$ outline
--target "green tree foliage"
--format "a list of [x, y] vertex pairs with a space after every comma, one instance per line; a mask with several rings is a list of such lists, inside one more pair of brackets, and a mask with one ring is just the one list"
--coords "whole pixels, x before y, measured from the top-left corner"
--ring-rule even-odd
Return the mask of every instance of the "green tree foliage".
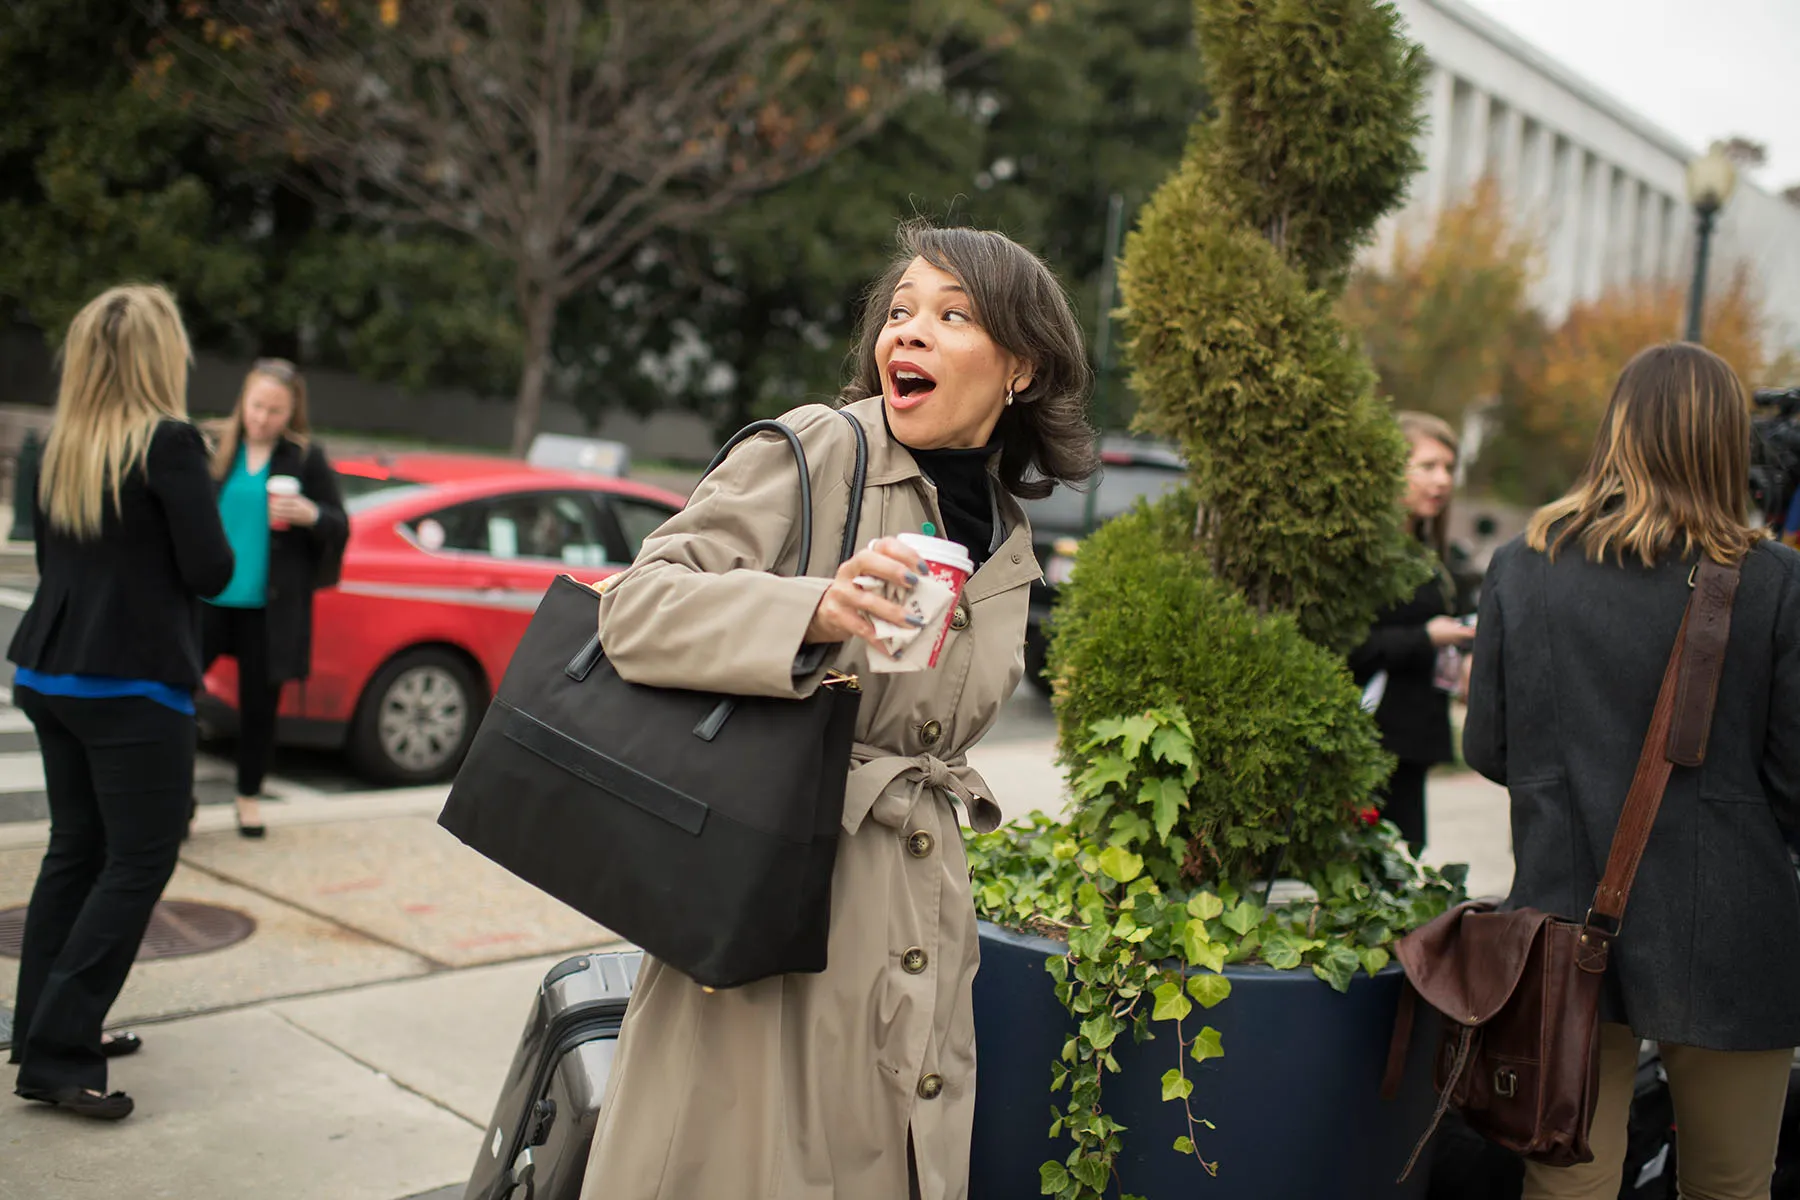
[[[847, 150], [805, 179], [778, 189], [690, 235], [659, 239], [654, 248], [565, 311], [556, 353], [566, 382], [586, 406], [622, 403], [642, 410], [674, 402], [704, 413], [723, 431], [836, 390], [862, 289], [891, 255], [896, 221], [914, 214], [1005, 230], [1045, 253], [1071, 290], [1093, 331], [1109, 195], [1119, 193], [1133, 211], [1179, 159], [1187, 123], [1203, 101], [1189, 0], [1086, 0], [1054, 7], [1005, 53], [986, 57], [942, 88], [919, 94], [894, 113], [880, 134]], [[1107, 390], [1115, 401], [1128, 395], [1121, 383]], [[955, 57], [968, 47], [953, 43], [945, 52]]]
[[[1412, 147], [1423, 64], [1401, 38], [1392, 8], [1365, 0], [1199, 0], [1195, 11], [1218, 111], [1199, 126], [1186, 159], [1146, 208], [1126, 247], [1120, 277], [1141, 428], [1178, 440], [1188, 453], [1198, 503], [1197, 544], [1215, 571], [1262, 613], [1285, 609], [1320, 644], [1343, 650], [1360, 640], [1376, 608], [1404, 588], [1411, 554], [1396, 503], [1405, 446], [1374, 386], [1374, 372], [1333, 314], [1341, 269], [1383, 211], [1397, 202], [1418, 156]], [[1354, 130], [1335, 124], [1354, 112]]]

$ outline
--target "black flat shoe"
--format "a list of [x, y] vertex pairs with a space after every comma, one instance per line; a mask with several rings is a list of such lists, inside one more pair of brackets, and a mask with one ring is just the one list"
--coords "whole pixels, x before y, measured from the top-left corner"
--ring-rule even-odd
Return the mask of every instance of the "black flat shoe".
[[238, 832], [241, 838], [259, 839], [266, 837], [266, 825], [261, 823], [253, 824], [246, 824], [243, 818], [241, 807], [237, 807], [235, 814]]
[[75, 1115], [98, 1120], [119, 1120], [129, 1115], [134, 1110], [134, 1102], [125, 1092], [117, 1091], [104, 1095], [92, 1090], [80, 1088], [62, 1088], [51, 1090], [37, 1090], [17, 1089], [16, 1094], [25, 1099], [47, 1104]]
[[134, 1033], [126, 1032], [104, 1034], [99, 1048], [102, 1056], [108, 1058], [118, 1058], [134, 1054], [142, 1048], [142, 1039]]

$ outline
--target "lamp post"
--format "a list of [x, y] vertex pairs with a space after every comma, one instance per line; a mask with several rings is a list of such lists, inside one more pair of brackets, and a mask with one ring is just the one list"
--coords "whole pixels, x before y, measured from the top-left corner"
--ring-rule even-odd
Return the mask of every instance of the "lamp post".
[[1690, 289], [1685, 336], [1688, 341], [1698, 343], [1702, 339], [1704, 295], [1711, 239], [1717, 214], [1730, 199], [1736, 185], [1736, 169], [1731, 159], [1715, 145], [1708, 153], [1690, 162], [1685, 173], [1688, 197], [1697, 217], [1694, 275]]

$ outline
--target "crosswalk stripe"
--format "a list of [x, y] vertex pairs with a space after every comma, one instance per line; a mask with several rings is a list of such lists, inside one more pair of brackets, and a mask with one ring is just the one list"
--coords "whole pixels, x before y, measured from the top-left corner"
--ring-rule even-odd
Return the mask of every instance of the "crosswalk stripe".
[[11, 588], [0, 587], [0, 605], [20, 611], [24, 611], [30, 608], [33, 598], [33, 593]]
[[33, 727], [28, 717], [18, 710], [9, 708], [0, 709], [0, 734], [7, 733], [33, 732]]
[[42, 760], [39, 752], [32, 751], [0, 753], [0, 793], [43, 791], [45, 786]]

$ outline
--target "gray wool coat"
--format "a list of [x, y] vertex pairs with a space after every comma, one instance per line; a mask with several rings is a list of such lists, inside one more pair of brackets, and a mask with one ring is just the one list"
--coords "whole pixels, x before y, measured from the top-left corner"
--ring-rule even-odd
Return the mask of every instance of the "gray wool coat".
[[[1800, 1045], [1800, 884], [1786, 843], [1800, 840], [1800, 553], [1765, 542], [1744, 560], [1706, 760], [1699, 768], [1674, 767], [1613, 951], [1602, 1008], [1605, 1019], [1626, 1022], [1639, 1037], [1719, 1050], [1763, 1050]], [[1601, 875], [1688, 596], [1692, 558], [1645, 567], [1589, 562], [1580, 548], [1565, 548], [1553, 562], [1519, 540], [1497, 551], [1484, 584], [1463, 750], [1470, 766], [1509, 788], [1516, 874], [1507, 907], [1532, 907], [1578, 920], [1586, 913]]]

